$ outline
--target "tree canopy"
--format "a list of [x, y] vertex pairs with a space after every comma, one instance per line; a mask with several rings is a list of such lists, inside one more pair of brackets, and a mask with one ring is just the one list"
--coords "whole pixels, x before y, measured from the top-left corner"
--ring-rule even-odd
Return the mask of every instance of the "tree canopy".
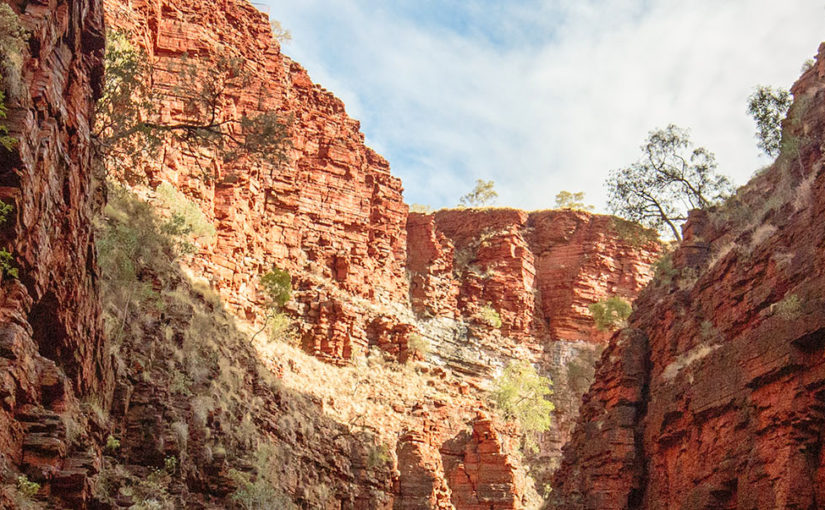
[[498, 194], [494, 189], [494, 181], [485, 181], [477, 178], [475, 186], [472, 191], [460, 198], [459, 205], [463, 207], [482, 207], [492, 205], [498, 196]]
[[702, 147], [694, 147], [687, 131], [671, 124], [665, 128], [651, 131], [645, 143], [641, 147], [643, 157], [630, 166], [612, 171], [606, 183], [609, 196], [608, 207], [615, 214], [661, 232], [670, 232], [676, 240], [681, 241], [679, 226], [685, 221], [689, 210], [706, 208], [732, 194], [733, 187], [728, 178], [716, 172], [717, 164], [713, 153]]
[[[547, 398], [553, 393], [551, 387], [553, 383], [549, 378], [538, 375], [534, 367], [527, 361], [512, 362], [505, 368], [503, 373], [495, 382], [495, 388], [492, 394], [492, 398], [507, 419], [517, 419], [523, 433], [542, 432], [547, 431], [551, 425], [552, 413], [555, 408], [554, 404]], [[524, 443], [529, 449], [534, 444], [527, 438]]]
[[[96, 120], [92, 137], [106, 173], [115, 173], [118, 177], [129, 181], [141, 179], [139, 162], [152, 156], [161, 145], [172, 139], [197, 154], [203, 148], [211, 148], [223, 161], [231, 161], [245, 156], [278, 164], [286, 159], [286, 149], [289, 145], [288, 121], [273, 109], [267, 109], [268, 102], [263, 85], [257, 90], [257, 111], [235, 113], [234, 105], [226, 99], [229, 91], [253, 88], [253, 76], [243, 58], [236, 56], [230, 48], [218, 48], [209, 62], [184, 56], [176, 62], [171, 71], [177, 75], [177, 85], [161, 93], [153, 78], [154, 70], [146, 52], [132, 44], [124, 33], [111, 30], [107, 35], [107, 47], [105, 61], [105, 83], [102, 97], [97, 105]], [[172, 94], [181, 104], [182, 112], [171, 120], [157, 109], [162, 102], [161, 94]], [[209, 173], [201, 167], [203, 178], [210, 178]]]
[[787, 90], [780, 88], [775, 89], [769, 86], [759, 86], [748, 99], [748, 112], [753, 118], [756, 123], [757, 131], [755, 136], [758, 140], [757, 146], [771, 157], [776, 157], [780, 154], [782, 142], [782, 121], [786, 116], [792, 103], [792, 96]]
[[585, 205], [584, 200], [585, 192], [571, 192], [564, 190], [558, 193], [555, 197], [556, 209], [566, 209], [591, 211], [595, 208], [591, 205]]

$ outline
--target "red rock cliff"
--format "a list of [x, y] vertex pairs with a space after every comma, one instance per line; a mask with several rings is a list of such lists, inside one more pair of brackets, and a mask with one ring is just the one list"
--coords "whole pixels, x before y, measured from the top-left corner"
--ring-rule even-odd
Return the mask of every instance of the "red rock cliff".
[[[245, 89], [224, 92], [225, 115], [252, 114], [268, 107], [291, 117], [289, 161], [280, 166], [248, 161], [227, 162], [210, 151], [198, 151], [174, 142], [165, 147], [160, 159], [143, 162], [151, 189], [166, 180], [196, 202], [218, 229], [215, 243], [203, 247], [190, 263], [194, 273], [206, 277], [235, 313], [255, 324], [264, 316], [258, 278], [274, 264], [291, 272], [296, 292], [288, 312], [300, 321], [302, 349], [326, 361], [344, 365], [358, 359], [375, 346], [403, 361], [411, 356], [410, 340], [419, 334], [431, 344], [430, 364], [448, 366], [453, 377], [480, 398], [503, 365], [514, 359], [529, 358], [556, 381], [557, 428], [545, 438], [543, 455], [555, 462], [576, 413], [578, 400], [592, 370], [593, 353], [606, 336], [595, 329], [586, 306], [615, 293], [631, 299], [651, 276], [650, 265], [657, 254], [656, 246], [635, 247], [616, 232], [609, 217], [569, 211], [525, 212], [505, 209], [442, 211], [430, 216], [408, 214], [401, 196], [401, 182], [390, 175], [388, 162], [365, 146], [358, 122], [347, 117], [342, 101], [312, 82], [302, 68], [282, 54], [265, 17], [244, 0], [224, 0], [207, 4], [200, 0], [105, 1], [109, 26], [121, 29], [146, 50], [154, 68], [153, 80], [163, 97], [161, 118], [175, 120], [184, 115], [174, 94], [182, 79], [174, 70], [185, 56], [206, 66], [222, 51], [236, 51], [255, 78]], [[489, 307], [502, 317], [500, 330], [481, 319], [481, 313]], [[445, 432], [429, 444], [437, 450], [454, 431]], [[202, 179], [204, 167], [217, 177], [212, 180]], [[500, 452], [501, 466], [508, 466], [505, 453]], [[451, 485], [442, 479], [435, 486]]]
[[770, 170], [758, 176], [722, 208], [692, 215], [685, 229], [685, 243], [673, 254], [674, 270], [651, 284], [638, 298], [630, 329], [614, 337], [597, 370], [596, 381], [584, 399], [580, 422], [555, 479], [554, 496], [556, 508], [654, 509], [663, 508], [821, 508], [825, 502], [823, 449], [825, 382], [825, 226], [825, 172], [823, 168], [823, 142], [825, 138], [825, 44], [821, 46], [816, 64], [793, 86], [794, 104], [784, 124], [786, 147]]
[[[332, 361], [350, 360], [354, 352], [366, 350], [373, 320], [381, 313], [368, 313], [364, 307], [353, 305], [351, 297], [373, 304], [406, 301], [407, 285], [404, 275], [407, 206], [402, 201], [400, 180], [390, 175], [388, 162], [366, 146], [358, 122], [347, 116], [343, 102], [311, 81], [303, 68], [282, 54], [265, 15], [243, 0], [223, 0], [209, 3], [198, 0], [143, 0], [128, 3], [112, 0], [105, 3], [110, 26], [125, 30], [146, 49], [155, 69], [155, 85], [170, 99], [163, 102], [162, 118], [177, 119], [183, 114], [173, 95], [184, 76], [174, 71], [185, 54], [206, 66], [216, 53], [237, 52], [255, 78], [242, 90], [228, 90], [221, 100], [237, 106], [221, 110], [226, 115], [254, 115], [264, 109], [273, 109], [292, 119], [288, 162], [278, 167], [265, 163], [242, 161], [226, 163], [208, 151], [192, 151], [181, 143], [165, 147], [162, 160], [145, 162], [152, 186], [166, 180], [198, 202], [218, 229], [217, 241], [195, 257], [194, 266], [241, 316], [256, 323], [263, 317], [257, 278], [275, 264], [293, 274], [298, 308], [294, 312], [307, 324], [302, 333], [305, 349]], [[216, 180], [203, 180], [203, 167], [213, 170]]]
[[[100, 91], [102, 74], [103, 28], [102, 4], [93, 0], [57, 0], [45, 2], [9, 2], [29, 36], [23, 56], [22, 78], [19, 88], [13, 83], [7, 101], [10, 116], [5, 122], [18, 142], [11, 152], [0, 147], [0, 199], [14, 207], [7, 222], [0, 227], [1, 244], [11, 252], [20, 279], [4, 278], [0, 284], [0, 473], [3, 477], [7, 466], [15, 465], [54, 493], [84, 491], [85, 470], [75, 468], [81, 460], [66, 458], [69, 451], [65, 428], [58, 414], [77, 404], [78, 398], [95, 392], [105, 402], [111, 380], [108, 360], [104, 352], [97, 280], [98, 276], [91, 224], [94, 202], [89, 131], [95, 100]], [[7, 504], [0, 489], [0, 507]]]

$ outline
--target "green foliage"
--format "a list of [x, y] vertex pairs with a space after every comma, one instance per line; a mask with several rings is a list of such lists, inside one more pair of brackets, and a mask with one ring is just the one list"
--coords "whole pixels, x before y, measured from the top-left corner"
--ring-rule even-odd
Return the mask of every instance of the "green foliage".
[[5, 224], [8, 220], [11, 213], [14, 209], [13, 205], [5, 203], [4, 201], [0, 200], [0, 225]]
[[179, 253], [191, 253], [196, 251], [196, 246], [189, 242], [189, 238], [197, 243], [208, 244], [214, 242], [216, 238], [216, 230], [213, 223], [208, 219], [197, 204], [190, 200], [182, 193], [167, 182], [162, 182], [156, 189], [157, 196], [165, 207], [170, 211], [171, 217], [165, 228], [169, 235], [180, 240], [179, 247]]
[[[551, 388], [553, 382], [548, 378], [538, 375], [534, 367], [527, 361], [511, 362], [505, 369], [502, 375], [495, 382], [495, 387], [491, 395], [493, 400], [501, 411], [506, 419], [514, 419], [518, 421], [522, 432], [527, 438], [529, 433], [538, 433], [547, 431], [550, 427], [554, 405], [548, 398], [553, 392]], [[535, 449], [535, 445], [527, 439], [525, 443], [528, 449]]]
[[606, 183], [609, 196], [608, 206], [613, 213], [661, 232], [670, 232], [676, 240], [681, 241], [681, 236], [677, 226], [686, 220], [688, 211], [692, 209], [703, 209], [732, 194], [733, 186], [727, 178], [716, 173], [717, 165], [713, 154], [703, 147], [694, 148], [686, 131], [671, 124], [666, 128], [651, 131], [645, 144], [641, 146], [643, 158], [627, 167], [612, 171]]
[[[8, 127], [2, 123], [0, 123], [0, 145], [7, 151], [11, 151], [17, 143], [16, 139], [9, 135]], [[0, 120], [3, 120], [7, 118], [7, 108], [5, 104], [5, 93], [0, 89]], [[0, 4], [1, 6], [6, 4]]]
[[420, 204], [411, 204], [409, 209], [411, 213], [429, 214], [433, 212], [433, 208], [428, 205]]
[[291, 32], [283, 27], [280, 21], [274, 19], [270, 21], [270, 25], [272, 30], [273, 37], [281, 44], [287, 43], [292, 40]]
[[154, 288], [152, 280], [143, 278], [139, 268], [144, 267], [165, 267], [171, 265], [177, 256], [179, 247], [186, 241], [181, 236], [180, 225], [173, 220], [165, 221], [158, 217], [151, 204], [140, 200], [127, 190], [112, 184], [109, 188], [109, 199], [101, 217], [97, 219], [97, 245], [98, 259], [104, 281], [104, 302], [114, 314], [121, 317], [120, 321], [107, 323], [108, 333], [117, 337], [125, 326], [129, 309], [134, 306], [141, 308], [149, 306], [159, 309], [163, 303], [160, 295]]
[[658, 282], [665, 286], [668, 286], [672, 284], [675, 278], [679, 276], [679, 270], [673, 267], [672, 253], [666, 253], [659, 258], [654, 264], [654, 279]]
[[773, 308], [776, 315], [785, 320], [789, 321], [798, 319], [801, 314], [801, 302], [799, 298], [796, 294], [790, 294], [785, 296], [782, 300], [776, 303]]
[[164, 469], [168, 474], [173, 475], [177, 472], [178, 468], [178, 461], [177, 457], [173, 456], [167, 456], [164, 460]]
[[121, 444], [119, 440], [112, 435], [108, 435], [105, 447], [106, 450], [110, 452], [115, 452], [120, 449]]
[[[0, 248], [0, 275], [3, 277], [19, 278], [19, 274], [18, 269], [14, 265], [14, 258], [11, 252], [4, 248]], [[8, 220], [9, 216], [13, 210], [13, 206], [0, 200], [0, 225], [5, 224]]]
[[499, 312], [489, 304], [487, 304], [481, 308], [478, 314], [478, 317], [481, 321], [490, 326], [497, 329], [501, 328], [502, 322]]
[[233, 469], [229, 471], [230, 478], [235, 482], [237, 489], [231, 494], [230, 499], [239, 509], [248, 510], [293, 509], [295, 506], [286, 494], [276, 489], [264, 480], [260, 478], [253, 482], [249, 474]]
[[464, 207], [485, 207], [493, 204], [498, 196], [498, 194], [494, 189], [494, 181], [486, 181], [478, 179], [475, 186], [472, 191], [460, 198], [459, 202], [459, 206]]
[[0, 273], [4, 277], [19, 278], [19, 274], [18, 270], [14, 265], [14, 258], [11, 252], [3, 248], [4, 249], [0, 249]]
[[385, 466], [390, 462], [391, 458], [389, 450], [385, 444], [375, 444], [368, 448], [367, 462], [366, 463], [368, 469], [377, 469]]
[[646, 246], [651, 243], [657, 242], [659, 238], [657, 230], [647, 228], [639, 224], [616, 216], [611, 216], [611, 226], [620, 239], [634, 247], [639, 248]]
[[288, 302], [291, 296], [292, 288], [292, 284], [291, 275], [286, 271], [273, 266], [271, 270], [260, 277], [261, 285], [271, 307], [279, 308]]
[[632, 312], [632, 308], [631, 304], [619, 296], [614, 296], [592, 304], [588, 308], [592, 315], [597, 328], [601, 331], [611, 331], [625, 326], [627, 320]]
[[567, 209], [587, 211], [591, 211], [595, 208], [591, 205], [585, 205], [584, 200], [585, 192], [577, 192], [573, 193], [568, 191], [563, 190], [558, 193], [555, 198], [556, 208], [559, 209]]
[[21, 475], [17, 477], [17, 489], [19, 493], [28, 498], [32, 498], [37, 495], [41, 487], [38, 483], [29, 480], [26, 475]]
[[[7, 93], [12, 99], [19, 93], [21, 72], [23, 63], [23, 54], [28, 36], [27, 32], [22, 26], [17, 15], [8, 4], [0, 3], [0, 92]], [[0, 98], [0, 105], [4, 100]]]
[[131, 43], [126, 33], [109, 29], [107, 33], [107, 43], [104, 65], [105, 80], [102, 97], [97, 103], [94, 129], [92, 135], [95, 149], [103, 166], [99, 172], [101, 178], [108, 173], [112, 173], [119, 178], [131, 182], [144, 179], [140, 169], [140, 161], [155, 156], [163, 140], [162, 134], [150, 128], [145, 120], [157, 115], [157, 106], [160, 102], [152, 87], [150, 60], [145, 52]]
[[754, 119], [757, 129], [756, 136], [758, 140], [757, 146], [768, 155], [774, 157], [779, 155], [781, 147], [782, 135], [782, 121], [786, 116], [792, 102], [792, 97], [787, 90], [779, 88], [775, 89], [769, 86], [759, 86], [748, 98], [748, 112]]
[[[248, 89], [253, 86], [253, 75], [241, 58], [232, 56], [230, 48], [217, 49], [208, 63], [183, 55], [169, 71], [177, 74], [177, 82], [181, 84], [170, 92], [182, 104], [182, 114], [171, 121], [159, 116], [156, 105], [162, 103], [161, 93], [153, 88], [153, 69], [144, 52], [132, 44], [124, 33], [110, 31], [107, 36], [108, 42], [105, 63], [106, 82], [103, 96], [98, 103], [96, 122], [92, 135], [96, 150], [104, 164], [102, 170], [128, 182], [142, 181], [145, 177], [140, 163], [154, 156], [160, 146], [172, 140], [196, 153], [208, 148], [225, 161], [237, 160], [243, 156], [280, 165], [286, 158], [286, 149], [289, 145], [288, 122], [276, 110], [265, 110], [253, 115], [236, 115], [233, 102], [223, 101], [228, 91]], [[262, 107], [268, 102], [261, 85], [258, 95], [258, 104]], [[206, 168], [200, 168], [205, 180], [213, 177]]]

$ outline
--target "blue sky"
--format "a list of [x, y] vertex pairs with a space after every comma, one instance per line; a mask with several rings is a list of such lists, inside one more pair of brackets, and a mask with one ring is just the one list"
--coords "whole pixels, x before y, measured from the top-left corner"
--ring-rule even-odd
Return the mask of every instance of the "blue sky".
[[459, 0], [265, 0], [271, 16], [292, 32], [293, 39], [282, 50], [307, 68], [312, 79], [343, 99], [351, 116], [360, 120], [369, 145], [390, 160], [393, 174], [403, 179], [406, 201], [438, 207], [454, 206], [478, 178], [495, 180], [500, 197], [495, 205], [534, 209], [551, 208], [558, 190], [586, 191], [588, 200], [603, 211], [606, 194], [602, 183], [610, 170], [635, 162], [648, 131], [672, 123], [690, 129], [694, 141], [716, 153], [721, 171], [743, 185], [754, 171], [769, 163], [756, 149], [752, 120], [746, 115], [746, 99], [757, 83], [789, 87], [825, 36], [825, 3], [821, 0], [778, 2], [771, 0], [531, 0], [525, 1]]

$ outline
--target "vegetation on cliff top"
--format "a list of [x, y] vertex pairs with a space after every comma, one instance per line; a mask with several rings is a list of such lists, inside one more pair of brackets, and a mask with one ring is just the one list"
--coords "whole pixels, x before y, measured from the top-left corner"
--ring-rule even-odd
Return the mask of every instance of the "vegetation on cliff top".
[[715, 171], [717, 166], [714, 154], [702, 147], [694, 148], [687, 131], [671, 124], [664, 129], [657, 129], [650, 132], [647, 140], [641, 147], [643, 155], [640, 160], [627, 167], [612, 171], [608, 179], [609, 207], [615, 214], [662, 232], [669, 231], [677, 241], [681, 241], [681, 233], [677, 227], [686, 220], [688, 211], [692, 209], [703, 209], [724, 199], [732, 193], [733, 187], [729, 180]]

